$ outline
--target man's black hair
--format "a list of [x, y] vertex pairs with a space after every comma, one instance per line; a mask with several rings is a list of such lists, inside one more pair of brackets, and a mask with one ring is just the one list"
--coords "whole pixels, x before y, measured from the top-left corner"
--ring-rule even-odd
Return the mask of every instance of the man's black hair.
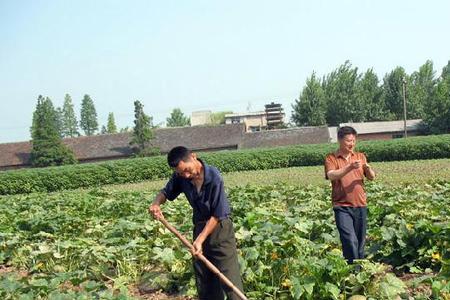
[[347, 135], [351, 134], [356, 136], [357, 134], [356, 130], [352, 127], [348, 126], [344, 126], [340, 128], [339, 129], [337, 135], [339, 140], [340, 139], [344, 138], [345, 135]]
[[176, 168], [180, 162], [181, 160], [186, 161], [189, 157], [192, 152], [190, 150], [183, 146], [179, 146], [172, 148], [168, 154], [167, 158], [169, 166], [173, 168]]

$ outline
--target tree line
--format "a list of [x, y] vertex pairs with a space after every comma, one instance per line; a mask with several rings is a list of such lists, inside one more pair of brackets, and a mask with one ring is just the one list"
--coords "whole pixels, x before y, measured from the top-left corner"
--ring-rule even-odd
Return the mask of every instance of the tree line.
[[[112, 134], [120, 132], [131, 131], [128, 127], [123, 128], [119, 130], [115, 122], [115, 118], [113, 112], [109, 112], [107, 120], [107, 124], [102, 126], [99, 132], [99, 126], [96, 109], [93, 101], [89, 95], [84, 95], [81, 105], [80, 116], [80, 120], [79, 122], [74, 110], [74, 106], [70, 95], [66, 94], [64, 98], [64, 102], [62, 107], [58, 107], [54, 109], [56, 121], [56, 128], [61, 138], [72, 137], [77, 137], [81, 135], [81, 129], [87, 137], [96, 134]], [[166, 119], [167, 127], [175, 127], [190, 126], [190, 118], [184, 115], [182, 111], [178, 108], [174, 108], [170, 116]], [[38, 103], [44, 101], [52, 107], [54, 107], [50, 98], [40, 95], [38, 98]]]
[[[72, 164], [77, 162], [73, 151], [63, 144], [62, 138], [80, 136], [80, 129], [84, 131], [85, 135], [92, 136], [98, 132], [98, 126], [97, 115], [94, 103], [89, 95], [85, 95], [82, 101], [80, 115], [80, 121], [78, 122], [75, 114], [74, 107], [70, 95], [66, 94], [63, 106], [62, 108], [55, 108], [50, 98], [39, 95], [33, 116], [32, 125], [30, 129], [32, 148], [30, 156], [31, 165], [35, 167], [42, 167], [68, 164]], [[131, 140], [130, 144], [136, 156], [146, 156], [159, 154], [159, 149], [150, 143], [154, 138], [154, 131], [153, 118], [145, 113], [143, 104], [138, 100], [134, 102], [134, 113], [135, 117]], [[184, 126], [189, 124], [190, 120], [179, 109], [175, 109], [167, 120], [169, 126]], [[107, 126], [102, 126], [101, 134], [112, 134], [117, 133], [117, 126], [116, 126], [113, 113], [109, 113], [108, 117]], [[128, 126], [120, 131], [129, 131]]]
[[380, 80], [372, 68], [362, 73], [348, 61], [321, 78], [314, 72], [308, 77], [299, 97], [292, 106], [293, 110], [291, 120], [297, 126], [319, 126], [324, 125], [337, 126], [341, 123], [357, 122], [403, 120], [403, 108], [404, 86], [406, 90], [407, 119], [423, 119], [423, 133], [448, 133], [450, 129], [450, 60], [437, 78], [432, 61], [428, 60], [416, 71], [408, 75], [402, 67], [397, 67], [386, 75]]

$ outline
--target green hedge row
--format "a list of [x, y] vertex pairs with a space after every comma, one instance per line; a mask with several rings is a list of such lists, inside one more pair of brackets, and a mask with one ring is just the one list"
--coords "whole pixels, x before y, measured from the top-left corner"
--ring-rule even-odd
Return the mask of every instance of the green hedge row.
[[[253, 170], [305, 166], [322, 165], [327, 154], [337, 149], [337, 144], [318, 144], [314, 145], [303, 145], [284, 147], [269, 149], [260, 149], [244, 150], [232, 152], [223, 152], [200, 155], [209, 163], [216, 166], [223, 172], [229, 172], [245, 170]], [[406, 139], [397, 139], [382, 141], [362, 141], [357, 143], [357, 150], [365, 153], [371, 162], [378, 161], [394, 161], [415, 160], [445, 158], [450, 158], [450, 135], [442, 135], [438, 136], [414, 137]]]
[[[109, 184], [137, 182], [145, 180], [154, 180], [168, 177], [172, 173], [167, 165], [165, 156], [128, 159], [107, 162], [35, 169], [26, 169], [0, 172], [0, 195], [36, 192], [47, 192], [84, 187], [91, 187]], [[337, 148], [337, 144], [319, 144], [317, 145], [303, 145], [265, 149], [257, 149], [233, 151], [223, 151], [211, 153], [201, 153], [200, 157], [210, 164], [216, 166], [223, 172], [280, 168], [298, 166], [321, 165], [326, 154], [332, 152]], [[394, 161], [424, 159], [450, 158], [450, 135], [442, 135], [440, 136], [414, 137], [406, 139], [399, 139], [384, 141], [358, 142], [358, 150], [366, 153], [369, 161]]]

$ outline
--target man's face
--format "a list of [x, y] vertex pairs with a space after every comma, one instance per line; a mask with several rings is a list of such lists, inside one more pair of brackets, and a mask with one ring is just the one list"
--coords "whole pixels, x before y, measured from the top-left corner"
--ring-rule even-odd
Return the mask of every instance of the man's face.
[[189, 158], [185, 161], [181, 160], [175, 169], [175, 172], [180, 176], [187, 179], [193, 179], [193, 178], [198, 176], [199, 171], [197, 170], [197, 166], [196, 162], [197, 162], [195, 155], [191, 154]]
[[350, 152], [353, 152], [356, 144], [356, 136], [352, 134], [347, 134], [341, 139], [339, 139], [340, 149], [343, 150]]

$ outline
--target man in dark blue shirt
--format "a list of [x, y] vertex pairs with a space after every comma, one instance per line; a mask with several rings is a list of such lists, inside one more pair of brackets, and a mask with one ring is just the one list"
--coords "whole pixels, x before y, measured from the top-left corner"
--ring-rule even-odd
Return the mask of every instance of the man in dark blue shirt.
[[[219, 171], [214, 167], [207, 165], [188, 149], [180, 146], [172, 149], [168, 155], [168, 163], [175, 171], [169, 181], [157, 196], [149, 208], [149, 212], [157, 219], [162, 218], [162, 212], [160, 206], [168, 200], [175, 200], [179, 194], [184, 193], [193, 209], [194, 237], [193, 248], [193, 255], [195, 256], [201, 253], [209, 260], [238, 288], [243, 292], [243, 287], [239, 269], [234, 231], [232, 224], [229, 218], [231, 213], [229, 203], [225, 193], [223, 181]], [[224, 299], [224, 290], [228, 299], [240, 299], [228, 286], [222, 284], [216, 275], [211, 272], [201, 261], [195, 260], [194, 267], [196, 278], [197, 291], [201, 300], [219, 300]]]

